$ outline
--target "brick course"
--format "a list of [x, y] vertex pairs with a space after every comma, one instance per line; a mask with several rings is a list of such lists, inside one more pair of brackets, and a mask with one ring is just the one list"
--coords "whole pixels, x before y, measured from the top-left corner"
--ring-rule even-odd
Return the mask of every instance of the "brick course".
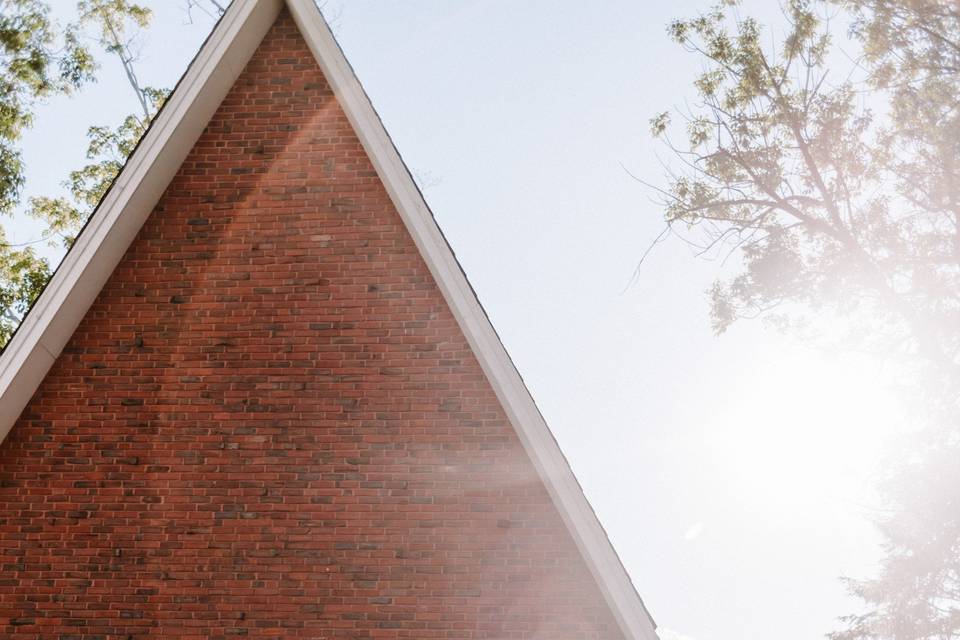
[[597, 588], [359, 142], [289, 15], [282, 14], [219, 109], [0, 450], [0, 636], [16, 638], [99, 639], [316, 638], [335, 639], [522, 638], [611, 640], [622, 637]]

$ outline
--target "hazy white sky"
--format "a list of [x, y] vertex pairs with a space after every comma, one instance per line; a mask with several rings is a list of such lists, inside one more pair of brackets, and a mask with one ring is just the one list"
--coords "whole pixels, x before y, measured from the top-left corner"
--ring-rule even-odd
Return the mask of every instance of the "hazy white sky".
[[[875, 391], [881, 373], [871, 362], [826, 357], [746, 322], [719, 339], [711, 335], [705, 290], [722, 266], [696, 260], [680, 241], [661, 244], [628, 287], [640, 255], [663, 226], [650, 192], [629, 177], [625, 169], [652, 182], [663, 181], [657, 155], [666, 153], [647, 134], [650, 116], [693, 97], [690, 83], [700, 64], [665, 37], [666, 22], [707, 7], [708, 1], [574, 0], [329, 0], [339, 39], [409, 166], [427, 182], [426, 197], [658, 624], [665, 640], [808, 639], [835, 629], [835, 618], [854, 609], [837, 577], [869, 575], [879, 552], [870, 524], [870, 486], [880, 454], [879, 435], [897, 425], [898, 408], [888, 395]], [[39, 111], [36, 128], [24, 140], [30, 193], [50, 193], [83, 159], [86, 126], [116, 123], [136, 106], [115, 60], [105, 58], [102, 80], [73, 100], [54, 100]], [[140, 77], [151, 85], [172, 87], [213, 23], [201, 13], [188, 25], [182, 0], [145, 0], [156, 10], [155, 25], [143, 43]], [[755, 0], [744, 9], [769, 22], [782, 19], [775, 0]], [[12, 241], [32, 240], [38, 227], [20, 219], [11, 230]], [[74, 0], [54, 0], [54, 5], [68, 16]]]

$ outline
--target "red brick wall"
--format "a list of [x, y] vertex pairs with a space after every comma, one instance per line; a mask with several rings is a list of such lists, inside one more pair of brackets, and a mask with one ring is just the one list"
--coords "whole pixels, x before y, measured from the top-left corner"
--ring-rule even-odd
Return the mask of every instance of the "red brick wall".
[[266, 37], [0, 451], [0, 631], [3, 637], [77, 639], [112, 638], [477, 638], [610, 639], [622, 636], [447, 307], [293, 22], [285, 14]]

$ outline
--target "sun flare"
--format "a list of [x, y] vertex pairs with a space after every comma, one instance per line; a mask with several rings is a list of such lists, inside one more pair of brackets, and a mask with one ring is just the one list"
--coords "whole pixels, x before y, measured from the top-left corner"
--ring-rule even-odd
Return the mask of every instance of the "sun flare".
[[838, 501], [848, 506], [862, 505], [870, 501], [869, 488], [882, 460], [889, 438], [903, 427], [903, 411], [894, 394], [889, 392], [886, 375], [868, 360], [845, 356], [829, 357], [814, 351], [795, 350], [788, 358], [751, 369], [742, 376], [741, 388], [750, 390], [749, 399], [731, 398], [717, 413], [707, 436], [716, 461], [738, 494], [773, 512], [784, 510], [792, 512], [809, 508], [812, 502]]

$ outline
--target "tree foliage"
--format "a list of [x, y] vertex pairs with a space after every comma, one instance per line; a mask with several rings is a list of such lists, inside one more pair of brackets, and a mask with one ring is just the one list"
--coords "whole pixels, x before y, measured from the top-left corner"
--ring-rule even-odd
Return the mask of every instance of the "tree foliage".
[[7, 243], [5, 234], [0, 226], [0, 342], [5, 342], [19, 324], [23, 315], [31, 303], [44, 287], [50, 275], [50, 268], [47, 261], [37, 256], [31, 247], [15, 246]]
[[[886, 555], [880, 574], [873, 580], [848, 582], [852, 592], [861, 597], [867, 610], [847, 618], [834, 640], [939, 640], [960, 638], [960, 445], [960, 175], [960, 6], [951, 0], [790, 0], [783, 6], [790, 26], [776, 46], [755, 20], [740, 16], [734, 2], [725, 2], [710, 12], [670, 24], [670, 36], [705, 62], [704, 72], [693, 82], [700, 102], [684, 116], [683, 143], [670, 142], [671, 113], [662, 113], [651, 120], [654, 134], [664, 137], [683, 168], [669, 174], [669, 185], [661, 191], [668, 227], [709, 255], [735, 255], [742, 267], [710, 290], [713, 326], [719, 334], [740, 318], [764, 316], [786, 327], [806, 326], [808, 318], [840, 318], [855, 329], [844, 336], [839, 345], [896, 357], [921, 379], [929, 424], [922, 437], [890, 472], [883, 488], [889, 511], [878, 523], [884, 536]], [[863, 50], [857, 63], [841, 73], [828, 17], [840, 11], [851, 20], [850, 34]]]
[[[0, 215], [11, 216], [18, 204], [24, 181], [24, 166], [19, 145], [23, 132], [32, 125], [34, 109], [39, 101], [58, 94], [67, 94], [77, 89], [92, 78], [94, 63], [91, 54], [80, 42], [76, 25], [59, 26], [51, 17], [47, 4], [38, 0], [0, 0]], [[0, 228], [0, 344], [4, 343], [15, 328], [26, 309], [45, 283], [50, 273], [49, 265], [28, 246], [14, 246], [7, 242], [5, 235]]]
[[150, 26], [151, 12], [147, 7], [122, 0], [82, 0], [78, 4], [81, 25], [94, 27], [97, 33], [98, 42], [104, 51], [118, 59], [140, 107], [140, 113], [128, 115], [116, 129], [96, 124], [88, 129], [88, 164], [70, 173], [64, 185], [69, 193], [69, 197], [35, 197], [30, 199], [28, 214], [46, 222], [46, 234], [60, 236], [68, 248], [72, 243], [76, 233], [98, 204], [166, 98], [167, 91], [141, 85], [135, 70], [136, 52], [135, 38], [138, 30]]
[[[960, 7], [955, 2], [931, 0], [898, 3], [887, 0], [848, 0], [842, 5], [854, 15], [852, 34], [862, 43], [870, 87], [886, 96], [891, 122], [880, 138], [897, 181], [896, 188], [912, 206], [943, 222], [942, 231], [932, 236], [930, 244], [921, 248], [955, 283], [960, 265], [960, 66]], [[909, 460], [894, 467], [882, 487], [889, 502], [889, 513], [878, 522], [884, 535], [886, 556], [876, 579], [849, 582], [849, 587], [869, 605], [865, 613], [846, 617], [847, 629], [833, 635], [834, 640], [855, 640], [896, 638], [953, 639], [960, 637], [960, 419], [957, 403], [958, 374], [947, 370], [945, 384], [935, 384], [928, 399], [938, 427], [927, 431], [922, 440], [904, 448], [911, 453]], [[929, 291], [944, 305], [956, 304], [956, 288]], [[951, 331], [960, 334], [960, 325], [954, 324]]]
[[[738, 250], [743, 259], [744, 271], [727, 281], [718, 283], [711, 292], [714, 327], [720, 333], [738, 318], [758, 316], [791, 304], [814, 309], [828, 307], [843, 314], [872, 318], [873, 338], [887, 348], [913, 352], [940, 366], [956, 368], [960, 320], [960, 246], [956, 232], [960, 210], [954, 203], [953, 185], [936, 174], [944, 164], [930, 165], [921, 151], [942, 157], [950, 152], [941, 140], [934, 145], [922, 113], [911, 111], [909, 119], [894, 116], [880, 123], [853, 82], [827, 83], [830, 33], [807, 2], [793, 0], [787, 7], [792, 27], [778, 51], [763, 48], [760, 26], [750, 18], [731, 21], [729, 12], [722, 9], [671, 25], [671, 35], [687, 48], [702, 55], [711, 65], [695, 82], [703, 108], [688, 118], [686, 145], [673, 148], [688, 168], [665, 190], [667, 223], [701, 231], [705, 250]], [[653, 120], [655, 132], [666, 130], [665, 114]]]
[[830, 635], [832, 640], [953, 640], [960, 637], [960, 464], [960, 449], [955, 434], [936, 430], [925, 433], [923, 441], [904, 443], [904, 449], [910, 452], [909, 459], [895, 467], [886, 479], [882, 488], [887, 501], [885, 514], [876, 521], [883, 538], [884, 553], [878, 575], [868, 580], [845, 579], [851, 593], [860, 598], [866, 606], [864, 611], [843, 617], [844, 629]]
[[24, 180], [22, 159], [18, 146], [23, 131], [32, 124], [33, 110], [38, 100], [60, 93], [69, 93], [91, 79], [94, 66], [92, 57], [87, 49], [80, 44], [76, 26], [71, 24], [62, 29], [50, 19], [48, 5], [38, 0], [0, 0], [0, 214], [10, 214], [16, 204]]
[[[57, 40], [57, 25], [48, 19], [49, 7], [38, 0], [13, 2], [26, 16], [17, 20], [4, 14], [8, 41], [28, 43], [27, 53], [19, 55], [32, 61], [27, 67], [37, 72], [25, 75], [16, 105], [25, 105], [27, 97], [35, 100], [55, 92], [67, 92], [92, 77], [94, 67], [92, 53], [76, 44], [81, 33], [94, 40], [103, 52], [119, 61], [139, 107], [138, 112], [128, 116], [116, 127], [93, 125], [88, 130], [87, 164], [70, 173], [64, 183], [67, 196], [36, 196], [27, 201], [25, 213], [44, 222], [44, 239], [62, 241], [67, 248], [109, 187], [167, 96], [167, 90], [142, 85], [136, 73], [139, 34], [150, 25], [151, 11], [146, 6], [124, 0], [81, 0], [77, 3], [78, 23], [63, 29], [59, 36], [67, 45], [62, 54], [53, 50], [51, 43]], [[32, 247], [3, 245], [0, 251], [0, 345], [4, 345], [49, 277], [51, 270], [46, 260], [37, 256]], [[0, 185], [0, 209], [10, 213], [20, 203], [19, 192], [23, 182], [23, 168], [18, 156], [10, 161], [0, 149], [0, 183], [14, 185], [4, 192]], [[31, 124], [30, 113], [21, 106], [15, 130], [17, 140], [24, 128]], [[12, 57], [8, 68], [19, 68], [25, 65]], [[51, 77], [53, 67], [59, 69], [59, 76]], [[0, 113], [7, 112], [0, 103]]]

